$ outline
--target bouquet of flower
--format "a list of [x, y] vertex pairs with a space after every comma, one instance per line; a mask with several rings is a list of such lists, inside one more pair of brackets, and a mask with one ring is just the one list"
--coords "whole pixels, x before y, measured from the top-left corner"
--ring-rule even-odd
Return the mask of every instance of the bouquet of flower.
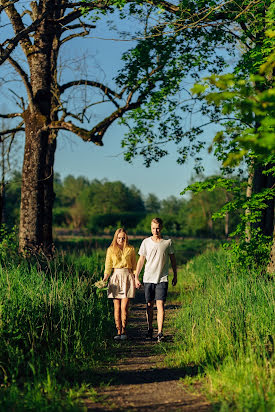
[[94, 283], [94, 286], [99, 289], [103, 289], [107, 287], [107, 282], [106, 282], [101, 279], [101, 280], [98, 281]]

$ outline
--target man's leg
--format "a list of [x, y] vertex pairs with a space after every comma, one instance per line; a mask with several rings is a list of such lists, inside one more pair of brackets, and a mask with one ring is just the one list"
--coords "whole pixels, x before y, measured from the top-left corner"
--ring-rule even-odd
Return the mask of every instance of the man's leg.
[[147, 302], [146, 311], [146, 317], [148, 326], [148, 330], [151, 329], [152, 329], [153, 319], [153, 314], [154, 300]]
[[157, 312], [157, 318], [158, 330], [158, 334], [161, 334], [162, 332], [165, 315], [164, 305], [164, 301], [162, 300], [156, 300]]

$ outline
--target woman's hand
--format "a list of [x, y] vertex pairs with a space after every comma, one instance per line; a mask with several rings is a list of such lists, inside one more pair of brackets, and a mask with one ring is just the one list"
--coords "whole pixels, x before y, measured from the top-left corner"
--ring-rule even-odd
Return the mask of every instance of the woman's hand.
[[141, 282], [137, 279], [135, 277], [135, 287], [138, 289], [140, 289], [141, 285]]
[[107, 282], [107, 281], [109, 277], [110, 276], [105, 274], [103, 278], [103, 281], [106, 282]]

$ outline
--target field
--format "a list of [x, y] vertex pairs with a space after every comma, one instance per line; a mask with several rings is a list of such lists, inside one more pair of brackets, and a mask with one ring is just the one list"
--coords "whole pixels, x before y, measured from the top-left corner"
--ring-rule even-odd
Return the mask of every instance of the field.
[[[102, 276], [105, 250], [110, 239], [97, 240], [98, 249], [94, 250], [82, 239], [57, 243], [57, 254], [54, 260], [43, 259], [23, 262], [15, 255], [10, 259], [3, 255], [0, 270], [0, 372], [1, 376], [0, 409], [17, 411], [28, 410], [51, 411], [80, 410], [82, 396], [97, 397], [93, 387], [95, 373], [101, 366], [102, 362], [112, 358], [112, 344], [113, 324], [112, 303], [108, 301], [105, 294], [94, 287], [94, 283]], [[274, 363], [273, 323], [274, 297], [272, 293], [272, 280], [252, 271], [241, 270], [237, 263], [230, 260], [229, 252], [214, 249], [215, 244], [204, 239], [179, 239], [175, 243], [176, 254], [181, 265], [176, 295], [170, 297], [181, 301], [182, 307], [174, 319], [175, 343], [166, 347], [166, 362], [171, 367], [185, 367], [188, 374], [184, 381], [192, 386], [199, 381], [202, 388], [219, 410], [270, 411], [274, 405], [272, 381]], [[136, 247], [141, 243], [139, 238], [133, 243]]]
[[218, 410], [257, 411], [271, 411], [275, 409], [274, 362], [274, 280], [254, 271], [241, 268], [236, 261], [232, 261], [232, 257], [228, 251], [209, 251], [188, 262], [180, 271], [177, 288], [179, 301], [183, 303], [174, 321], [175, 337], [174, 348], [169, 347], [166, 361], [169, 366], [184, 367], [190, 372], [184, 382], [192, 385], [201, 382], [201, 387], [212, 401], [218, 405]]

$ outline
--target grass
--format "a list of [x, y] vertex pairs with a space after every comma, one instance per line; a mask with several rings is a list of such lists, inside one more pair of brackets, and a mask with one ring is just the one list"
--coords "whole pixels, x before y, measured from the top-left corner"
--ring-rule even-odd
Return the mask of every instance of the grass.
[[[113, 327], [113, 308], [105, 293], [96, 289], [93, 284], [102, 277], [105, 251], [99, 249], [93, 252], [89, 247], [82, 251], [76, 241], [75, 248], [69, 247], [68, 251], [60, 250], [53, 261], [44, 259], [31, 262], [5, 257], [0, 265], [0, 410], [27, 411], [77, 411], [83, 409], [83, 401], [88, 397], [97, 398], [93, 386], [99, 378], [103, 381], [104, 374], [99, 373], [103, 364], [112, 360], [113, 346], [112, 333]], [[274, 300], [272, 280], [256, 272], [242, 269], [236, 262], [232, 262], [229, 252], [214, 250], [213, 241], [210, 246], [206, 240], [199, 239], [189, 241], [177, 240], [175, 244], [176, 254], [182, 253], [182, 262], [190, 259], [179, 272], [179, 281], [173, 299], [177, 296], [183, 304], [174, 320], [176, 333], [174, 346], [163, 345], [167, 353], [166, 360], [169, 367], [183, 367], [186, 371], [185, 383], [192, 385], [200, 381], [200, 386], [220, 411], [272, 411], [274, 407]]]
[[177, 288], [182, 306], [174, 321], [174, 325], [176, 332], [175, 344], [166, 357], [166, 361], [169, 366], [191, 368], [196, 371], [196, 378], [186, 377], [185, 382], [190, 384], [200, 380], [203, 389], [210, 399], [217, 404], [217, 410], [258, 411], [270, 411], [275, 410], [274, 363], [274, 285], [272, 281], [256, 272], [239, 267], [237, 263], [231, 261], [229, 252], [220, 251], [209, 251], [187, 263], [179, 273], [179, 280]]
[[[74, 236], [70, 238], [61, 238], [55, 242], [57, 249], [61, 251], [66, 251], [74, 254], [79, 253], [83, 254], [83, 251], [87, 256], [90, 252], [90, 250], [96, 250], [103, 260], [105, 256], [106, 250], [110, 244], [112, 239], [98, 236], [95, 236], [88, 238]], [[210, 248], [217, 248], [220, 244], [220, 239], [194, 238], [174, 238], [172, 237], [174, 245], [176, 257], [178, 265], [184, 264], [195, 256], [202, 253]], [[130, 238], [129, 243], [135, 247], [137, 253], [143, 239], [141, 238]], [[146, 236], [150, 236], [149, 232]]]
[[23, 261], [18, 264], [8, 263], [0, 265], [0, 376], [2, 387], [0, 394], [0, 410], [12, 409], [17, 411], [26, 410], [78, 410], [81, 404], [80, 399], [84, 390], [94, 396], [96, 394], [88, 388], [94, 383], [94, 371], [101, 362], [109, 357], [108, 343], [113, 323], [112, 309], [105, 293], [97, 290], [92, 284], [102, 276], [102, 261], [97, 254], [88, 255], [60, 254], [55, 260], [28, 264]]

